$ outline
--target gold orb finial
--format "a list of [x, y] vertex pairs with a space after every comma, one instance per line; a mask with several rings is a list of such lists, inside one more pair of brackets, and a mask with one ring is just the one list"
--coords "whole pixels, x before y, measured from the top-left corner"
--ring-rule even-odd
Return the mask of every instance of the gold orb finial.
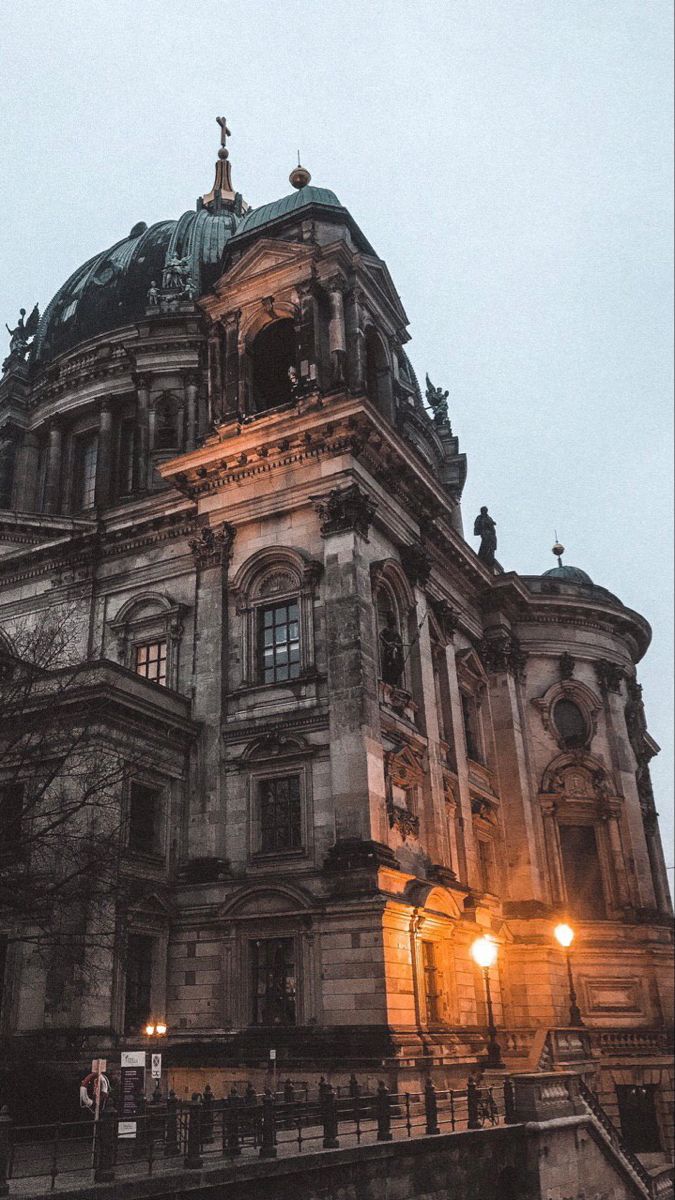
[[298, 164], [291, 172], [289, 176], [289, 180], [292, 186], [299, 190], [308, 185], [311, 180], [311, 174], [306, 168], [301, 165], [298, 153]]

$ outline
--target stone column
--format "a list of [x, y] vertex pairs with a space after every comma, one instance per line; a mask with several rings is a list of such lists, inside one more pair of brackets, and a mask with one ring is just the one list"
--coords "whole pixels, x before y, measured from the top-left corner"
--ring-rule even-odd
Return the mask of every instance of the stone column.
[[314, 282], [308, 281], [298, 287], [300, 299], [300, 312], [296, 324], [298, 366], [300, 378], [303, 382], [314, 381], [318, 379], [318, 340], [317, 336], [318, 314], [318, 306]]
[[347, 378], [350, 391], [354, 393], [364, 392], [365, 386], [365, 352], [364, 335], [361, 325], [361, 290], [355, 285], [347, 295], [346, 320], [347, 354]]
[[147, 490], [148, 482], [149, 422], [149, 399], [150, 377], [144, 374], [134, 376], [137, 397], [136, 453], [135, 458], [134, 483], [135, 489], [142, 491]]
[[554, 797], [546, 797], [541, 800], [541, 806], [548, 871], [551, 887], [551, 900], [554, 905], [563, 903], [565, 899], [565, 890], [562, 872], [562, 859], [556, 815], [556, 801]]
[[222, 354], [222, 329], [219, 322], [214, 322], [209, 329], [208, 342], [208, 380], [209, 422], [221, 421], [223, 413], [223, 377]]
[[331, 280], [328, 286], [328, 293], [330, 308], [329, 337], [329, 348], [331, 363], [331, 384], [336, 387], [346, 382], [346, 331], [344, 305], [345, 282], [341, 279]]
[[481, 658], [490, 678], [490, 705], [494, 735], [506, 854], [506, 875], [508, 883], [508, 899], [521, 900], [543, 899], [543, 883], [539, 860], [536, 832], [530, 800], [530, 782], [519, 700], [519, 683], [524, 667], [524, 656], [515, 637], [504, 631], [497, 636], [486, 638], [481, 645]]
[[24, 435], [22, 444], [17, 457], [14, 487], [14, 507], [20, 511], [35, 511], [37, 504], [37, 489], [39, 473], [39, 442], [36, 435], [28, 430]]
[[464, 722], [460, 690], [455, 657], [454, 645], [451, 641], [446, 648], [446, 658], [452, 727], [455, 745], [459, 795], [458, 799], [458, 820], [461, 830], [461, 853], [458, 866], [461, 881], [476, 887], [480, 887], [472, 819], [471, 802], [464, 734]]
[[47, 469], [45, 495], [45, 511], [51, 514], [59, 512], [60, 503], [61, 462], [62, 448], [62, 431], [59, 425], [55, 422], [49, 430]]
[[189, 848], [191, 857], [224, 857], [226, 829], [220, 731], [227, 685], [228, 643], [229, 632], [227, 591], [229, 564], [236, 532], [233, 526], [224, 523], [215, 526], [203, 525], [189, 543], [196, 566], [194, 693], [195, 697], [195, 718], [204, 724], [200, 760], [200, 777], [192, 793], [189, 825]]
[[224, 414], [235, 414], [240, 408], [239, 383], [239, 322], [241, 314], [238, 309], [227, 314], [223, 321], [225, 333], [224, 395]]
[[196, 446], [198, 430], [198, 404], [199, 382], [197, 375], [190, 375], [186, 376], [185, 385], [185, 390], [187, 406], [187, 419], [186, 442], [185, 450], [189, 451], [194, 450]]
[[619, 800], [607, 800], [601, 805], [602, 818], [606, 826], [611, 857], [616, 890], [616, 900], [620, 908], [625, 908], [632, 904], [627, 882], [626, 867], [618, 821], [621, 806]]
[[110, 503], [112, 487], [113, 421], [112, 413], [109, 401], [102, 401], [100, 408], [95, 490], [95, 504], [97, 509], [106, 507]]
[[379, 714], [377, 652], [372, 605], [367, 535], [374, 512], [374, 504], [356, 483], [347, 488], [334, 490], [318, 504], [324, 547], [324, 587], [328, 680], [331, 777], [337, 840], [353, 839], [386, 843], [387, 835], [384, 770]]
[[11, 508], [13, 486], [14, 466], [16, 458], [16, 447], [14, 442], [8, 440], [0, 450], [0, 508], [7, 509]]

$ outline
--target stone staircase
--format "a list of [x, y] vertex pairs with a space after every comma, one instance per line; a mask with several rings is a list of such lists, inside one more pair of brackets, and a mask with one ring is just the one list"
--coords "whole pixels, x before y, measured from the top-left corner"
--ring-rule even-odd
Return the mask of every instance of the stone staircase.
[[603, 1107], [595, 1093], [584, 1082], [579, 1076], [579, 1093], [584, 1103], [604, 1132], [614, 1151], [640, 1185], [644, 1196], [650, 1200], [672, 1200], [674, 1194], [672, 1169], [668, 1166], [658, 1167], [655, 1173], [651, 1172], [627, 1146], [620, 1132]]

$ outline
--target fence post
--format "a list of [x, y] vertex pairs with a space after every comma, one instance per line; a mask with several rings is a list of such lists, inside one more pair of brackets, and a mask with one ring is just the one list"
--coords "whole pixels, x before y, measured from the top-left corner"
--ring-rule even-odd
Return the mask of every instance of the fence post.
[[232, 1157], [240, 1155], [241, 1151], [239, 1132], [239, 1109], [240, 1099], [235, 1085], [233, 1085], [228, 1097], [224, 1102], [223, 1121], [223, 1152]]
[[148, 1132], [146, 1110], [146, 1098], [144, 1094], [140, 1092], [135, 1095], [135, 1105], [136, 1137], [133, 1152], [133, 1158], [144, 1158], [147, 1148], [147, 1142]]
[[479, 1112], [479, 1090], [474, 1080], [470, 1078], [467, 1084], [468, 1125], [468, 1129], [477, 1129], [481, 1128], [481, 1122]]
[[164, 1152], [164, 1157], [174, 1157], [180, 1155], [180, 1149], [178, 1143], [178, 1101], [175, 1093], [172, 1089], [168, 1094], [166, 1109], [165, 1139]]
[[266, 1088], [262, 1100], [262, 1121], [261, 1144], [259, 1154], [260, 1158], [277, 1158], [276, 1139], [276, 1125], [274, 1099], [269, 1088]]
[[515, 1101], [513, 1084], [511, 1078], [509, 1077], [504, 1079], [504, 1094], [505, 1114], [504, 1118], [506, 1124], [511, 1124], [515, 1123]]
[[7, 1105], [3, 1106], [0, 1112], [0, 1196], [9, 1196], [8, 1176], [11, 1152], [11, 1140], [12, 1122]]
[[187, 1146], [187, 1152], [184, 1159], [184, 1165], [186, 1169], [198, 1170], [204, 1165], [201, 1156], [201, 1097], [199, 1093], [193, 1093], [188, 1113]]
[[339, 1148], [337, 1106], [335, 1093], [332, 1085], [329, 1083], [324, 1086], [322, 1105], [323, 1135], [323, 1148]]
[[440, 1129], [438, 1123], [438, 1112], [436, 1092], [431, 1078], [428, 1078], [425, 1085], [424, 1099], [425, 1105], [426, 1127], [426, 1134], [431, 1135], [440, 1134]]
[[201, 1137], [202, 1145], [212, 1143], [214, 1139], [213, 1135], [214, 1123], [214, 1098], [212, 1090], [208, 1082], [205, 1086], [203, 1094], [201, 1118], [201, 1127], [202, 1133]]
[[96, 1124], [96, 1136], [95, 1140], [96, 1156], [94, 1175], [94, 1182], [111, 1182], [115, 1180], [115, 1144], [117, 1115], [114, 1103], [110, 1098]]
[[377, 1122], [377, 1141], [388, 1141], [392, 1140], [391, 1126], [391, 1104], [389, 1091], [383, 1081], [380, 1081], [377, 1090], [375, 1103]]
[[283, 1092], [284, 1102], [288, 1104], [294, 1103], [295, 1097], [294, 1087], [290, 1078], [285, 1080]]

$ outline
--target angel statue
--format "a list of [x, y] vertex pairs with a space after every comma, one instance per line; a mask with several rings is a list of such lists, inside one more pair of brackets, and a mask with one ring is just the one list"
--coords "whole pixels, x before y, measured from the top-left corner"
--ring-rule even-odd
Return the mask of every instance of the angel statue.
[[433, 412], [434, 423], [438, 425], [445, 423], [448, 419], [448, 402], [449, 390], [444, 391], [439, 387], [434, 387], [427, 372], [426, 377], [426, 399], [429, 406]]
[[28, 342], [35, 334], [39, 321], [39, 311], [37, 303], [27, 320], [24, 320], [26, 312], [24, 308], [20, 308], [20, 316], [16, 327], [12, 330], [7, 324], [5, 327], [10, 335], [9, 356], [24, 357], [28, 349]]
[[189, 265], [187, 257], [181, 259], [174, 250], [169, 259], [164, 266], [162, 274], [162, 285], [165, 290], [177, 290], [182, 291], [185, 286], [189, 273]]

